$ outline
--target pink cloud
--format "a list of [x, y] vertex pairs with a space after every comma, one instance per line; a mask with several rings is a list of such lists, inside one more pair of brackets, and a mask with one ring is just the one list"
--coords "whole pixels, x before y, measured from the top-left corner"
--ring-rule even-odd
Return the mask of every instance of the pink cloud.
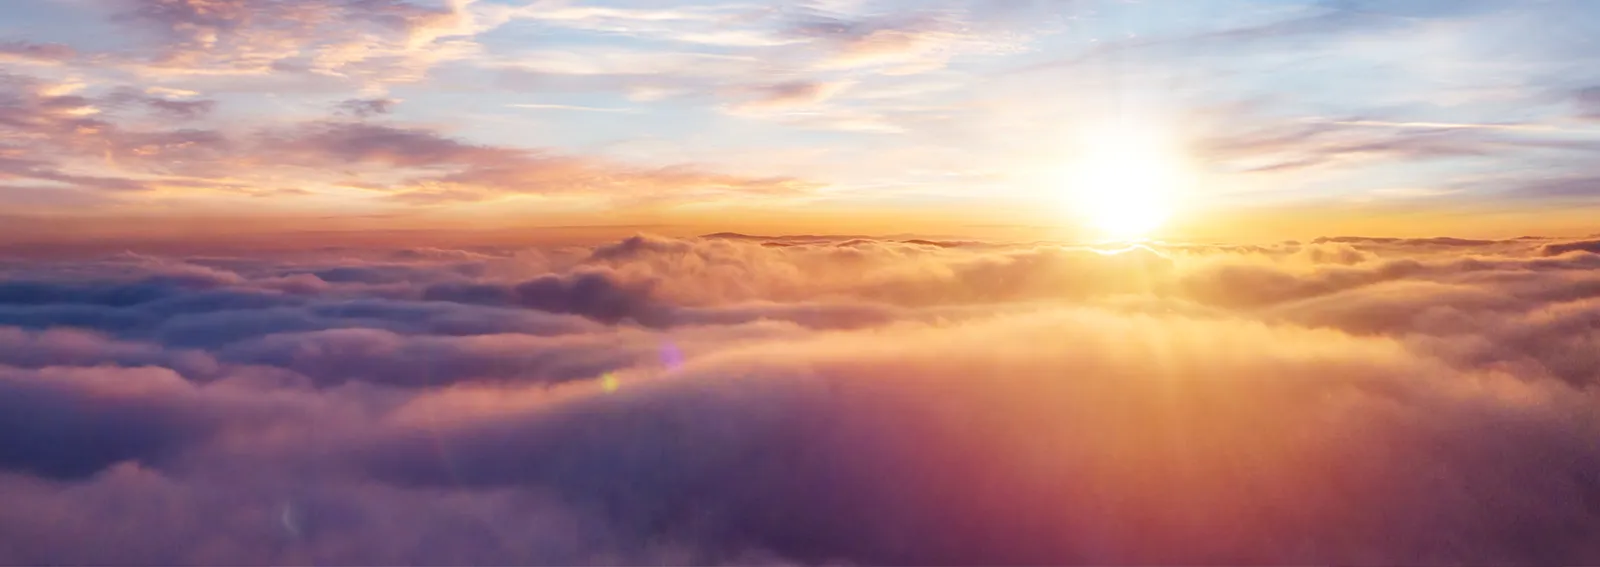
[[[687, 164], [642, 167], [591, 156], [565, 155], [548, 150], [472, 144], [426, 128], [358, 120], [386, 112], [395, 102], [389, 99], [353, 99], [342, 104], [357, 120], [316, 120], [266, 130], [189, 128], [163, 129], [128, 113], [142, 109], [162, 122], [202, 120], [218, 107], [214, 100], [158, 97], [129, 89], [114, 89], [102, 96], [80, 94], [83, 84], [59, 85], [23, 76], [4, 76], [0, 80], [13, 87], [8, 96], [0, 97], [0, 130], [33, 143], [0, 147], [0, 171], [15, 181], [60, 183], [81, 191], [166, 189], [280, 195], [314, 195], [318, 185], [341, 184], [387, 193], [398, 203], [425, 204], [488, 200], [515, 194], [579, 194], [623, 204], [650, 205], [741, 194], [798, 195], [817, 187], [816, 183], [785, 177], [758, 177], [724, 174]], [[298, 174], [284, 177], [285, 168]]]
[[77, 51], [68, 45], [53, 43], [38, 43], [23, 41], [6, 41], [0, 43], [0, 60], [13, 60], [25, 62], [54, 64], [64, 62], [77, 56]]
[[627, 200], [655, 196], [669, 200], [720, 193], [799, 193], [816, 185], [793, 178], [759, 178], [720, 174], [686, 166], [643, 168], [588, 157], [560, 155], [541, 151], [468, 144], [427, 130], [358, 122], [320, 122], [286, 133], [275, 133], [262, 153], [311, 167], [381, 166], [410, 169], [414, 174], [401, 183], [385, 188], [403, 200], [426, 203], [482, 200], [508, 194], [527, 193], [588, 193]]
[[425, 7], [397, 0], [322, 0], [288, 3], [253, 0], [113, 0], [121, 9], [115, 17], [153, 32], [157, 51], [150, 63], [166, 71], [262, 73], [297, 67], [306, 71], [356, 77], [382, 82], [416, 80], [435, 61], [466, 49], [471, 36], [478, 31], [462, 2], [443, 8]]

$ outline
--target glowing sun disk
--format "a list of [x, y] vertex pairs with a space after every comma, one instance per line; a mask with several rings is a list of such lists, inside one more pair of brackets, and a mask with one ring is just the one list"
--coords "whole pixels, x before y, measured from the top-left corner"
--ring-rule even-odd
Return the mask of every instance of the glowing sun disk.
[[1130, 239], [1145, 236], [1162, 225], [1174, 214], [1179, 193], [1185, 181], [1181, 164], [1161, 146], [1121, 137], [1104, 137], [1096, 140], [1091, 149], [1074, 162], [1066, 182], [1067, 206], [1087, 224], [1102, 232], [1106, 236], [1119, 239]]

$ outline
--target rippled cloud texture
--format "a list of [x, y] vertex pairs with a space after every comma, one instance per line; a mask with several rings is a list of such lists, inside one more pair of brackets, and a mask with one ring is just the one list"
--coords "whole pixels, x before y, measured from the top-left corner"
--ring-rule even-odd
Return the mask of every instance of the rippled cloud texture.
[[236, 257], [118, 255], [92, 261], [11, 261], [0, 266], [0, 564], [778, 563], [947, 564], [1594, 564], [1600, 560], [1600, 241], [1337, 238], [1266, 246], [1156, 245], [1111, 252], [1044, 243], [947, 242], [722, 235], [696, 239], [634, 238], [597, 246], [518, 249], [330, 249]]

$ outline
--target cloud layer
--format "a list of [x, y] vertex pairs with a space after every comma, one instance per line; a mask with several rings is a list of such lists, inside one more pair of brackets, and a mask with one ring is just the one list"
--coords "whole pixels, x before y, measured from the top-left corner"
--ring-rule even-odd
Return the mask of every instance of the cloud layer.
[[1600, 258], [1581, 241], [1339, 238], [1264, 246], [1158, 245], [1103, 251], [1056, 244], [719, 235], [685, 240], [642, 236], [590, 247], [330, 250], [171, 258], [127, 254], [90, 261], [14, 261], [0, 265], [0, 564], [160, 564], [864, 563], [869, 564], [1584, 564], [1600, 560], [1600, 397]]

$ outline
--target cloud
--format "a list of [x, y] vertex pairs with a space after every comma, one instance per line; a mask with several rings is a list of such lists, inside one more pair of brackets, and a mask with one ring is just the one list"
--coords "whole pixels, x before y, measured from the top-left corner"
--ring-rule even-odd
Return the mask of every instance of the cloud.
[[[1108, 318], [1100, 314], [1067, 312], [1000, 319], [947, 329], [834, 336], [728, 354], [691, 365], [665, 382], [624, 385], [615, 396], [584, 397], [536, 413], [473, 405], [414, 411], [458, 416], [441, 433], [454, 458], [447, 468], [410, 440], [372, 446], [372, 470], [402, 483], [430, 486], [560, 486], [563, 493], [599, 501], [622, 524], [651, 533], [687, 533], [718, 548], [754, 545], [811, 563], [844, 559], [873, 563], [979, 562], [1032, 563], [1184, 562], [1200, 555], [1230, 562], [1395, 560], [1434, 553], [1519, 555], [1531, 551], [1513, 521], [1486, 515], [1481, 502], [1460, 501], [1451, 485], [1516, 492], [1512, 478], [1547, 478], [1541, 463], [1497, 458], [1531, 435], [1540, 449], [1586, 455], [1580, 431], [1594, 427], [1580, 403], [1564, 404], [1549, 397], [1562, 391], [1491, 376], [1468, 377], [1409, 355], [1392, 343], [1234, 323]], [[1538, 419], [1495, 433], [1528, 414], [1502, 408], [1491, 393], [1469, 394], [1445, 385], [1457, 380], [1480, 381], [1502, 395], [1532, 395]], [[1521, 506], [1584, 485], [1552, 478], [1548, 493], [1524, 495]], [[1577, 536], [1549, 540], [1566, 553], [1582, 556], [1590, 546]], [[1460, 529], [1483, 530], [1499, 537], [1458, 540], [1449, 534]], [[1416, 474], [1413, 467], [1438, 466], [1448, 483]], [[1435, 447], [1447, 439], [1474, 440], [1459, 452]], [[1574, 503], [1552, 515], [1580, 519], [1588, 513]], [[1041, 357], [1040, 344], [1076, 345]], [[1251, 455], [1246, 462], [1221, 461], [1227, 451]], [[1406, 411], [1424, 407], [1439, 411], [1430, 418]], [[1574, 471], [1594, 466], [1593, 458], [1581, 457]], [[1385, 409], [1390, 402], [1406, 408], [1400, 417]], [[870, 335], [873, 349], [852, 347]]]
[[577, 6], [560, 3], [528, 5], [515, 14], [516, 18], [531, 20], [546, 25], [610, 34], [619, 34], [659, 41], [667, 41], [685, 44], [739, 48], [780, 46], [795, 42], [759, 27], [761, 20], [777, 11], [766, 8], [732, 5], [689, 6], [671, 9], [638, 8], [615, 6]]
[[50, 183], [87, 191], [137, 191], [151, 189], [162, 176], [204, 173], [217, 158], [223, 157], [228, 143], [219, 132], [202, 129], [151, 129], [122, 127], [107, 114], [131, 104], [148, 108], [162, 118], [185, 120], [202, 118], [216, 106], [211, 100], [169, 100], [121, 88], [102, 97], [81, 95], [82, 83], [53, 83], [26, 76], [0, 75], [0, 85], [7, 87], [0, 99], [0, 131], [15, 142], [0, 146], [0, 176], [23, 183]]
[[566, 110], [590, 112], [617, 113], [630, 113], [635, 112], [631, 109], [623, 108], [608, 108], [573, 105], [534, 103], [519, 103], [507, 105], [512, 108], [542, 110]]
[[1514, 179], [1495, 194], [1502, 198], [1560, 201], [1579, 203], [1590, 200], [1600, 195], [1600, 176], [1585, 174], [1554, 177], [1543, 175], [1533, 176], [1526, 179]]
[[215, 106], [216, 102], [207, 100], [194, 100], [190, 101], [157, 99], [152, 98], [144, 102], [156, 112], [168, 117], [180, 119], [194, 119], [209, 113]]
[[[1261, 19], [1208, 18], [1211, 14], [1195, 13], [1196, 20], [1204, 23], [1185, 30], [1110, 38], [1081, 53], [1023, 67], [1021, 72], [1035, 72], [1061, 68], [1100, 64], [1133, 54], [1159, 54], [1166, 58], [1185, 61], [1222, 55], [1246, 58], [1254, 56], [1247, 48], [1293, 51], [1303, 50], [1308, 46], [1342, 45], [1341, 40], [1401, 30], [1418, 31], [1445, 21], [1453, 25], [1472, 24], [1473, 18], [1486, 15], [1504, 17], [1508, 4], [1496, 0], [1449, 2], [1422, 0], [1411, 2], [1380, 2], [1339, 0], [1295, 3], [1264, 13], [1268, 17]], [[1569, 7], [1558, 3], [1551, 6], [1559, 13]]]
[[187, 447], [230, 426], [260, 427], [279, 420], [293, 419], [306, 408], [272, 394], [252, 400], [249, 392], [224, 386], [202, 387], [187, 381], [170, 369], [155, 367], [49, 367], [33, 370], [0, 367], [0, 389], [5, 389], [5, 437], [0, 442], [0, 469], [30, 473], [51, 478], [82, 478], [123, 461], [155, 463], [174, 457]]
[[1600, 119], [1600, 87], [1590, 87], [1577, 90], [1574, 94], [1574, 101], [1578, 108], [1579, 116], [1588, 119]]
[[812, 105], [827, 100], [849, 85], [845, 83], [828, 83], [805, 81], [788, 82], [756, 86], [748, 89], [751, 99], [741, 104], [739, 108], [747, 110], [758, 110]]
[[[202, 99], [191, 99], [196, 93], [180, 91], [169, 94], [177, 95], [177, 98], [164, 98], [133, 89], [119, 89], [106, 98], [108, 104], [117, 105], [135, 104], [143, 106], [161, 118], [177, 120], [197, 120], [205, 117], [217, 107], [217, 101]], [[156, 93], [164, 93], [158, 89]]]
[[1600, 241], [1590, 240], [1578, 241], [1552, 243], [1541, 245], [1539, 249], [1542, 254], [1546, 256], [1559, 256], [1571, 252], [1580, 251], [1600, 254]]
[[50, 63], [61, 63], [76, 57], [77, 53], [71, 46], [55, 43], [38, 43], [13, 40], [0, 43], [0, 60], [13, 60], [27, 62]]
[[400, 101], [387, 98], [374, 98], [372, 99], [351, 99], [340, 102], [337, 106], [337, 110], [359, 118], [366, 118], [374, 115], [389, 114]]
[[[0, 529], [0, 562], [324, 563], [1047, 564], [1441, 563], [1584, 564], [1600, 559], [1600, 518], [1588, 503], [1600, 497], [1594, 324], [1600, 311], [1600, 256], [1582, 239], [1335, 238], [1246, 246], [1158, 243], [1116, 251], [1053, 243], [899, 241], [864, 237], [717, 235], [686, 239], [643, 236], [586, 247], [330, 248], [0, 262]], [[476, 155], [474, 147], [433, 141], [403, 150], [374, 142], [347, 155], [404, 166]]]
[[173, 98], [185, 98], [197, 96], [201, 93], [190, 90], [169, 87], [153, 86], [143, 89], [146, 94], [163, 96]]
[[198, 379], [208, 377], [217, 367], [216, 361], [205, 352], [177, 349], [167, 349], [156, 343], [119, 341], [97, 333], [68, 328], [58, 328], [39, 331], [28, 331], [14, 327], [0, 327], [0, 355], [8, 366], [24, 368], [41, 368], [57, 366], [79, 366], [88, 367], [106, 365], [133, 367], [156, 366], [176, 370], [182, 375]]
[[424, 299], [436, 299], [450, 301], [475, 302], [487, 299], [492, 303], [513, 303], [549, 312], [579, 314], [607, 323], [615, 323], [625, 319], [647, 322], [658, 318], [652, 312], [658, 308], [651, 305], [649, 283], [621, 284], [611, 273], [596, 270], [577, 272], [566, 275], [544, 275], [506, 289], [486, 288], [482, 286], [457, 287], [453, 286], [428, 288], [423, 295]]
[[348, 99], [337, 106], [348, 118], [312, 120], [257, 129], [195, 127], [164, 129], [150, 124], [206, 120], [219, 104], [189, 91], [156, 91], [159, 95], [119, 86], [94, 95], [81, 83], [55, 83], [32, 77], [0, 74], [0, 83], [10, 87], [0, 98], [0, 133], [29, 143], [0, 144], [0, 196], [15, 198], [42, 184], [85, 192], [206, 192], [314, 196], [334, 185], [383, 192], [396, 204], [428, 205], [489, 200], [517, 194], [566, 194], [623, 205], [650, 205], [744, 194], [799, 195], [817, 187], [816, 183], [789, 177], [754, 177], [719, 173], [690, 164], [643, 167], [590, 156], [564, 154], [546, 149], [474, 144], [422, 126], [362, 120], [389, 111], [398, 101], [388, 98]]
[[151, 71], [163, 74], [219, 73], [224, 74], [268, 74], [288, 71], [346, 78], [379, 84], [415, 82], [435, 63], [465, 56], [477, 48], [471, 37], [499, 24], [468, 9], [473, 2], [451, 2], [442, 7], [424, 6], [397, 0], [318, 0], [288, 4], [258, 0], [106, 0], [117, 8], [115, 19], [151, 33], [150, 52], [138, 52]]
[[323, 160], [329, 163], [372, 163], [390, 166], [407, 167], [441, 165], [457, 162], [479, 161], [490, 162], [511, 158], [510, 152], [490, 147], [467, 144], [440, 135], [428, 130], [365, 123], [329, 121], [309, 124], [273, 142], [271, 146], [289, 155], [291, 159], [313, 164]]
[[1336, 121], [1315, 125], [1217, 136], [1200, 143], [1199, 152], [1208, 158], [1250, 172], [1281, 172], [1336, 165], [1346, 166], [1388, 161], [1420, 161], [1481, 156], [1521, 145], [1527, 141], [1495, 136], [1508, 128], [1501, 125], [1473, 125], [1426, 123], [1398, 123], [1362, 121]]
[[1219, 29], [1199, 29], [1182, 33], [1151, 36], [1129, 36], [1101, 42], [1080, 53], [1022, 67], [1015, 72], [1029, 73], [1098, 64], [1111, 58], [1160, 50], [1165, 54], [1182, 58], [1205, 57], [1223, 53], [1237, 53], [1226, 49], [1307, 38], [1320, 38], [1358, 30], [1370, 30], [1387, 28], [1405, 20], [1357, 9], [1347, 3], [1316, 2], [1290, 8], [1289, 15], [1262, 22], [1236, 23], [1230, 22]]
[[774, 121], [785, 126], [856, 132], [894, 133], [906, 131], [905, 123], [934, 111], [896, 99], [906, 96], [905, 77], [945, 70], [951, 61], [1018, 51], [1021, 36], [1004, 29], [988, 2], [969, 6], [939, 6], [901, 15], [872, 4], [805, 3], [776, 7], [720, 5], [671, 9], [548, 5], [521, 10], [512, 20], [562, 28], [562, 33], [589, 32], [608, 41], [569, 49], [537, 49], [489, 59], [501, 86], [536, 94], [562, 92], [627, 97], [631, 101], [708, 106], [742, 118]]
[[753, 178], [707, 172], [683, 165], [654, 168], [641, 168], [584, 157], [556, 155], [533, 150], [468, 144], [428, 130], [367, 123], [326, 121], [268, 136], [266, 145], [280, 159], [308, 167], [374, 166], [392, 175], [394, 167], [412, 169], [417, 173], [390, 189], [399, 199], [420, 203], [484, 200], [507, 194], [586, 193], [627, 201], [653, 195], [672, 200], [725, 193], [795, 194], [813, 188], [815, 184], [792, 178]]
[[873, 69], [889, 75], [913, 75], [944, 69], [955, 57], [1008, 52], [1014, 49], [1019, 26], [996, 26], [1006, 11], [981, 3], [975, 6], [942, 6], [922, 10], [890, 14], [865, 12], [866, 6], [830, 6], [825, 3], [813, 3], [791, 13], [784, 23], [784, 30], [788, 35], [808, 39], [820, 54], [814, 66], [821, 70]]

